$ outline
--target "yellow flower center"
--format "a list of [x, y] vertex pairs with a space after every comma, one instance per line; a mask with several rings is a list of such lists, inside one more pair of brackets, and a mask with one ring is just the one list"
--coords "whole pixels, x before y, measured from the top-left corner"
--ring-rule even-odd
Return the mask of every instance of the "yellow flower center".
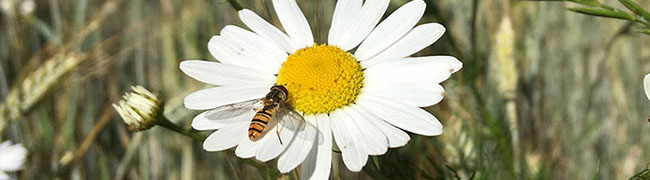
[[287, 61], [283, 63], [277, 76], [276, 84], [286, 86], [289, 96], [288, 103], [296, 110], [305, 114], [329, 113], [337, 109], [350, 104], [354, 102], [362, 87], [363, 75], [362, 68], [353, 56], [335, 46], [325, 45], [316, 45], [299, 50], [287, 57]]

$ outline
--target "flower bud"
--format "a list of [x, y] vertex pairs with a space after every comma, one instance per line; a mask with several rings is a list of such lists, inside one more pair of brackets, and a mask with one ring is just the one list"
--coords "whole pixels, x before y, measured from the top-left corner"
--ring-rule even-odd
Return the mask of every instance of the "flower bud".
[[113, 106], [120, 115], [131, 130], [138, 131], [145, 130], [151, 128], [155, 123], [157, 116], [162, 113], [162, 102], [159, 96], [150, 92], [146, 89], [141, 86], [131, 86], [132, 92], [128, 92], [123, 95], [123, 99], [117, 104], [113, 104]]

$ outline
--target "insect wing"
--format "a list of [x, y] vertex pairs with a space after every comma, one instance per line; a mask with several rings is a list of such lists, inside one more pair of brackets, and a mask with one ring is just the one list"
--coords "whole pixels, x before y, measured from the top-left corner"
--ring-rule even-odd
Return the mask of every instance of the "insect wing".
[[214, 109], [210, 110], [205, 114], [205, 118], [211, 120], [227, 120], [237, 116], [252, 112], [254, 112], [254, 107], [259, 103], [261, 99], [256, 99], [254, 100], [246, 101], [238, 103], [230, 104], [218, 107]]
[[299, 113], [294, 110], [290, 108], [281, 108], [278, 113], [279, 127], [281, 132], [280, 135], [283, 140], [286, 139], [288, 141], [293, 139], [293, 137], [301, 139], [307, 141], [314, 141], [318, 132], [317, 127], [311, 123], [307, 122]]

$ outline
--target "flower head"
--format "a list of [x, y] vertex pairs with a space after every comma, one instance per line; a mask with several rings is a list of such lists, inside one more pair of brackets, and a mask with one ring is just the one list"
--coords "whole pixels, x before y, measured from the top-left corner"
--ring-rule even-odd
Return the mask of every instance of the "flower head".
[[34, 0], [25, 0], [27, 1], [23, 1], [20, 5], [20, 10], [21, 14], [25, 16], [30, 15], [33, 13], [36, 7]]
[[[226, 26], [219, 35], [212, 37], [208, 44], [209, 51], [219, 62], [192, 60], [181, 62], [180, 67], [185, 74], [199, 81], [217, 86], [192, 93], [185, 98], [185, 106], [190, 109], [209, 110], [193, 118], [192, 127], [198, 130], [217, 130], [204, 141], [203, 148], [209, 151], [220, 151], [237, 146], [235, 154], [243, 158], [255, 158], [262, 161], [278, 158], [278, 168], [283, 174], [302, 164], [302, 176], [306, 179], [328, 179], [330, 170], [333, 142], [341, 151], [344, 164], [352, 171], [360, 171], [365, 164], [369, 155], [382, 155], [389, 149], [405, 145], [410, 138], [404, 130], [423, 135], [431, 136], [442, 134], [442, 125], [434, 116], [420, 108], [437, 104], [442, 100], [444, 90], [440, 84], [461, 68], [463, 63], [450, 56], [408, 57], [433, 43], [444, 34], [445, 28], [436, 22], [415, 26], [423, 15], [426, 5], [422, 0], [408, 2], [379, 23], [389, 4], [389, 0], [364, 1], [358, 0], [338, 0], [326, 44], [315, 43], [308, 22], [294, 0], [274, 0], [273, 5], [286, 33], [275, 27], [250, 10], [246, 9], [239, 11], [240, 20], [253, 31], [234, 26]], [[271, 87], [279, 85], [286, 88], [288, 97], [285, 104], [293, 110], [273, 115], [266, 108], [256, 112], [253, 104], [267, 97]], [[259, 139], [251, 141], [246, 134], [251, 127], [258, 130], [266, 124], [266, 135]], [[293, 111], [301, 114], [298, 119]]]
[[113, 106], [123, 119], [124, 121], [129, 127], [132, 130], [138, 131], [148, 129], [154, 125], [157, 117], [163, 111], [161, 110], [162, 102], [158, 95], [153, 94], [143, 87], [141, 86], [131, 86], [132, 92], [129, 92], [123, 95], [123, 99], [117, 104], [113, 104]]
[[0, 10], [2, 10], [4, 14], [6, 14], [8, 16], [13, 16], [14, 14], [15, 2], [12, 0], [0, 0]]
[[27, 150], [20, 144], [12, 144], [8, 141], [3, 141], [5, 142], [0, 143], [0, 179], [9, 179], [9, 176], [5, 173], [17, 171], [23, 169], [25, 161], [27, 154]]

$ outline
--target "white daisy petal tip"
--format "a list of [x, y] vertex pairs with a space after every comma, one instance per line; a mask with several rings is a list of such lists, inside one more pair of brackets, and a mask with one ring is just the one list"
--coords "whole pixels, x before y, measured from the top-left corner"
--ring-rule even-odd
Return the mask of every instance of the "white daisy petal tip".
[[246, 131], [248, 128], [249, 123], [245, 122], [240, 123], [236, 123], [225, 127], [216, 131], [211, 134], [204, 140], [203, 145], [204, 150], [209, 151], [220, 151], [224, 150], [229, 149], [239, 144], [240, 144], [242, 138], [239, 137], [246, 135]]
[[282, 25], [293, 42], [299, 47], [305, 46], [306, 47], [311, 46], [314, 42], [312, 32], [309, 24], [306, 18], [301, 10], [298, 6], [296, 0], [273, 0], [272, 2], [275, 9], [276, 9], [276, 13]]
[[8, 174], [0, 170], [0, 180], [9, 180], [9, 178], [10, 178]]
[[644, 88], [644, 92], [645, 92], [647, 98], [650, 100], [650, 73], [648, 74], [646, 74], [643, 81]]
[[416, 0], [407, 3], [401, 6], [379, 24], [372, 31], [356, 50], [354, 54], [360, 61], [365, 61], [373, 59], [373, 57], [381, 53], [402, 38], [406, 34], [413, 29], [413, 28], [422, 17], [426, 8], [424, 1]]
[[449, 57], [448, 62], [450, 64], [451, 68], [451, 72], [453, 73], [458, 72], [461, 68], [462, 70], [463, 64], [461, 61], [454, 57], [450, 56], [449, 55], [450, 59]]
[[24, 168], [26, 157], [28, 153], [26, 148], [21, 144], [14, 144], [12, 145], [10, 141], [6, 141], [0, 144], [0, 172], [13, 172], [18, 171]]
[[248, 13], [254, 13], [252, 10], [244, 8], [244, 9], [238, 11], [238, 13], [241, 17], [241, 14]]
[[[285, 173], [290, 171], [302, 163], [306, 159], [310, 152], [313, 146], [317, 132], [317, 129], [313, 128], [309, 128], [310, 130], [306, 129], [313, 126], [307, 125], [304, 130], [297, 132], [295, 136], [288, 146], [283, 155], [281, 155], [278, 161], [278, 169], [281, 173]], [[314, 116], [305, 116], [304, 119], [308, 122], [315, 122]]]

